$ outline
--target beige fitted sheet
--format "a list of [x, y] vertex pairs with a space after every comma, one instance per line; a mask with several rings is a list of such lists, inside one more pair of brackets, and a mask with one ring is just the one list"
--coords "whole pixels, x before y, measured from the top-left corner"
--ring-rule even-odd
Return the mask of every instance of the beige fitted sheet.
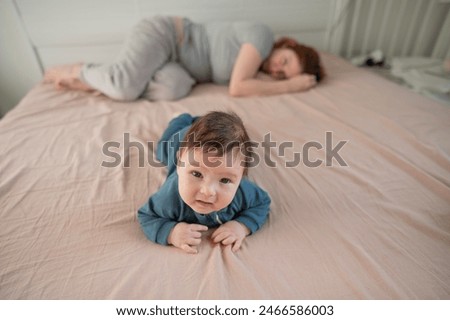
[[[323, 58], [329, 76], [321, 85], [305, 93], [249, 98], [232, 98], [227, 95], [226, 88], [209, 84], [198, 86], [190, 96], [180, 101], [151, 103], [147, 101], [122, 103], [80, 92], [55, 91], [50, 85], [38, 84], [0, 123], [0, 298], [5, 299], [450, 299], [450, 109], [366, 71], [356, 68], [336, 57], [324, 53]], [[272, 142], [292, 142], [292, 146], [265, 152], [262, 147], [257, 150], [260, 156], [276, 163], [276, 168], [263, 163], [250, 170], [250, 177], [270, 193], [272, 200], [270, 218], [261, 230], [247, 239], [238, 253], [232, 253], [230, 248], [212, 244], [209, 238], [211, 231], [205, 234], [197, 255], [189, 255], [173, 247], [165, 247], [149, 242], [141, 231], [135, 212], [164, 181], [165, 169], [147, 164], [148, 146], [144, 151], [144, 166], [139, 166], [139, 148], [130, 148], [129, 167], [104, 168], [101, 163], [113, 160], [102, 153], [102, 147], [109, 141], [121, 143], [116, 150], [125, 161], [124, 133], [129, 133], [130, 141], [146, 144], [157, 141], [171, 118], [182, 111], [200, 115], [211, 110], [232, 110], [242, 117], [253, 140], [261, 142], [270, 131]], [[307, 143], [315, 140], [323, 149], [311, 148], [307, 158], [312, 161], [326, 159], [326, 132], [332, 132], [332, 148], [342, 141], [348, 141], [338, 152], [348, 166], [340, 166], [335, 159], [332, 166], [308, 167], [303, 163], [291, 168], [285, 167]]]

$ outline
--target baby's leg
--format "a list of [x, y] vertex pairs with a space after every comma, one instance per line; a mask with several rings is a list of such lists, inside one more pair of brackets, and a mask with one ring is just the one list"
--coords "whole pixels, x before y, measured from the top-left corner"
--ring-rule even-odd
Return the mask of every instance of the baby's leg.
[[114, 99], [128, 101], [137, 99], [145, 90], [154, 73], [170, 60], [175, 58], [176, 52], [176, 38], [172, 19], [168, 17], [155, 17], [142, 20], [132, 31], [118, 59], [113, 64], [97, 65], [91, 64], [83, 66], [81, 70], [81, 81], [95, 89]]
[[177, 157], [177, 152], [181, 142], [184, 138], [180, 131], [184, 130], [194, 122], [198, 117], [194, 117], [186, 113], [184, 113], [171, 120], [168, 126], [164, 132], [161, 138], [158, 142], [156, 152], [156, 159], [164, 164], [168, 167], [168, 176], [176, 169]]
[[175, 62], [170, 62], [163, 66], [160, 70], [156, 71], [154, 76], [143, 96], [143, 98], [153, 101], [168, 101], [180, 99], [188, 95], [195, 83], [195, 81], [185, 69]]

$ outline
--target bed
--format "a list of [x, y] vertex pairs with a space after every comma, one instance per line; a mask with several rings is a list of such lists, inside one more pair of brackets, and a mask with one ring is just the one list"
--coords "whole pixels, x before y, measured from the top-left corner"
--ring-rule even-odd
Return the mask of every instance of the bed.
[[[125, 103], [81, 92], [57, 91], [47, 84], [37, 84], [21, 102], [0, 121], [0, 146], [2, 153], [0, 164], [0, 299], [450, 299], [450, 109], [369, 72], [355, 67], [334, 55], [323, 53], [322, 58], [329, 76], [322, 84], [308, 92], [267, 97], [233, 98], [228, 96], [226, 87], [210, 84], [198, 85], [188, 98], [173, 102], [150, 102], [142, 100]], [[174, 116], [183, 112], [199, 115], [211, 110], [235, 111], [244, 121], [252, 139], [260, 144], [257, 150], [262, 163], [251, 169], [248, 177], [270, 193], [272, 201], [269, 220], [260, 231], [246, 239], [241, 249], [234, 254], [229, 247], [214, 244], [209, 240], [212, 230], [205, 233], [197, 255], [186, 254], [179, 249], [155, 244], [146, 239], [137, 220], [136, 211], [165, 180], [166, 169], [153, 163], [154, 143]], [[120, 155], [120, 166], [106, 166], [114, 160], [104, 151], [107, 142], [114, 142], [116, 154]], [[277, 146], [266, 150], [261, 143], [268, 133]]]

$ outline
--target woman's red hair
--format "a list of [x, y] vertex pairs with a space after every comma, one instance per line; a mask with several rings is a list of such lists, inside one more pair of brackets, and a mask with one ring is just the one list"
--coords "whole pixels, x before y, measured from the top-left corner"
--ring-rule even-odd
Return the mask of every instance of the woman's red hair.
[[273, 49], [284, 48], [288, 48], [292, 49], [296, 53], [303, 68], [303, 72], [307, 74], [315, 75], [318, 83], [326, 76], [326, 74], [321, 64], [320, 57], [315, 49], [299, 43], [295, 40], [287, 37], [283, 37], [278, 40], [274, 43]]

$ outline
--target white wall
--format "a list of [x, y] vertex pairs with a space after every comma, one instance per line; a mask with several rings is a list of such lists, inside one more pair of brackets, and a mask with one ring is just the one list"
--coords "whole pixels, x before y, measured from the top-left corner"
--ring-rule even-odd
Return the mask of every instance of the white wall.
[[197, 22], [204, 22], [216, 20], [249, 20], [262, 21], [269, 25], [276, 33], [294, 36], [321, 48], [325, 47], [325, 34], [327, 30], [328, 13], [332, 8], [334, 0], [188, 0], [41, 0], [15, 0], [24, 22], [24, 26], [34, 47], [41, 60], [44, 68], [52, 65], [77, 61], [103, 62], [112, 60], [131, 27], [142, 17], [154, 15], [177, 15], [186, 16]]
[[23, 97], [25, 93], [37, 83], [41, 75], [40, 68], [37, 60], [16, 10], [12, 0], [0, 0], [0, 114], [3, 115]]

